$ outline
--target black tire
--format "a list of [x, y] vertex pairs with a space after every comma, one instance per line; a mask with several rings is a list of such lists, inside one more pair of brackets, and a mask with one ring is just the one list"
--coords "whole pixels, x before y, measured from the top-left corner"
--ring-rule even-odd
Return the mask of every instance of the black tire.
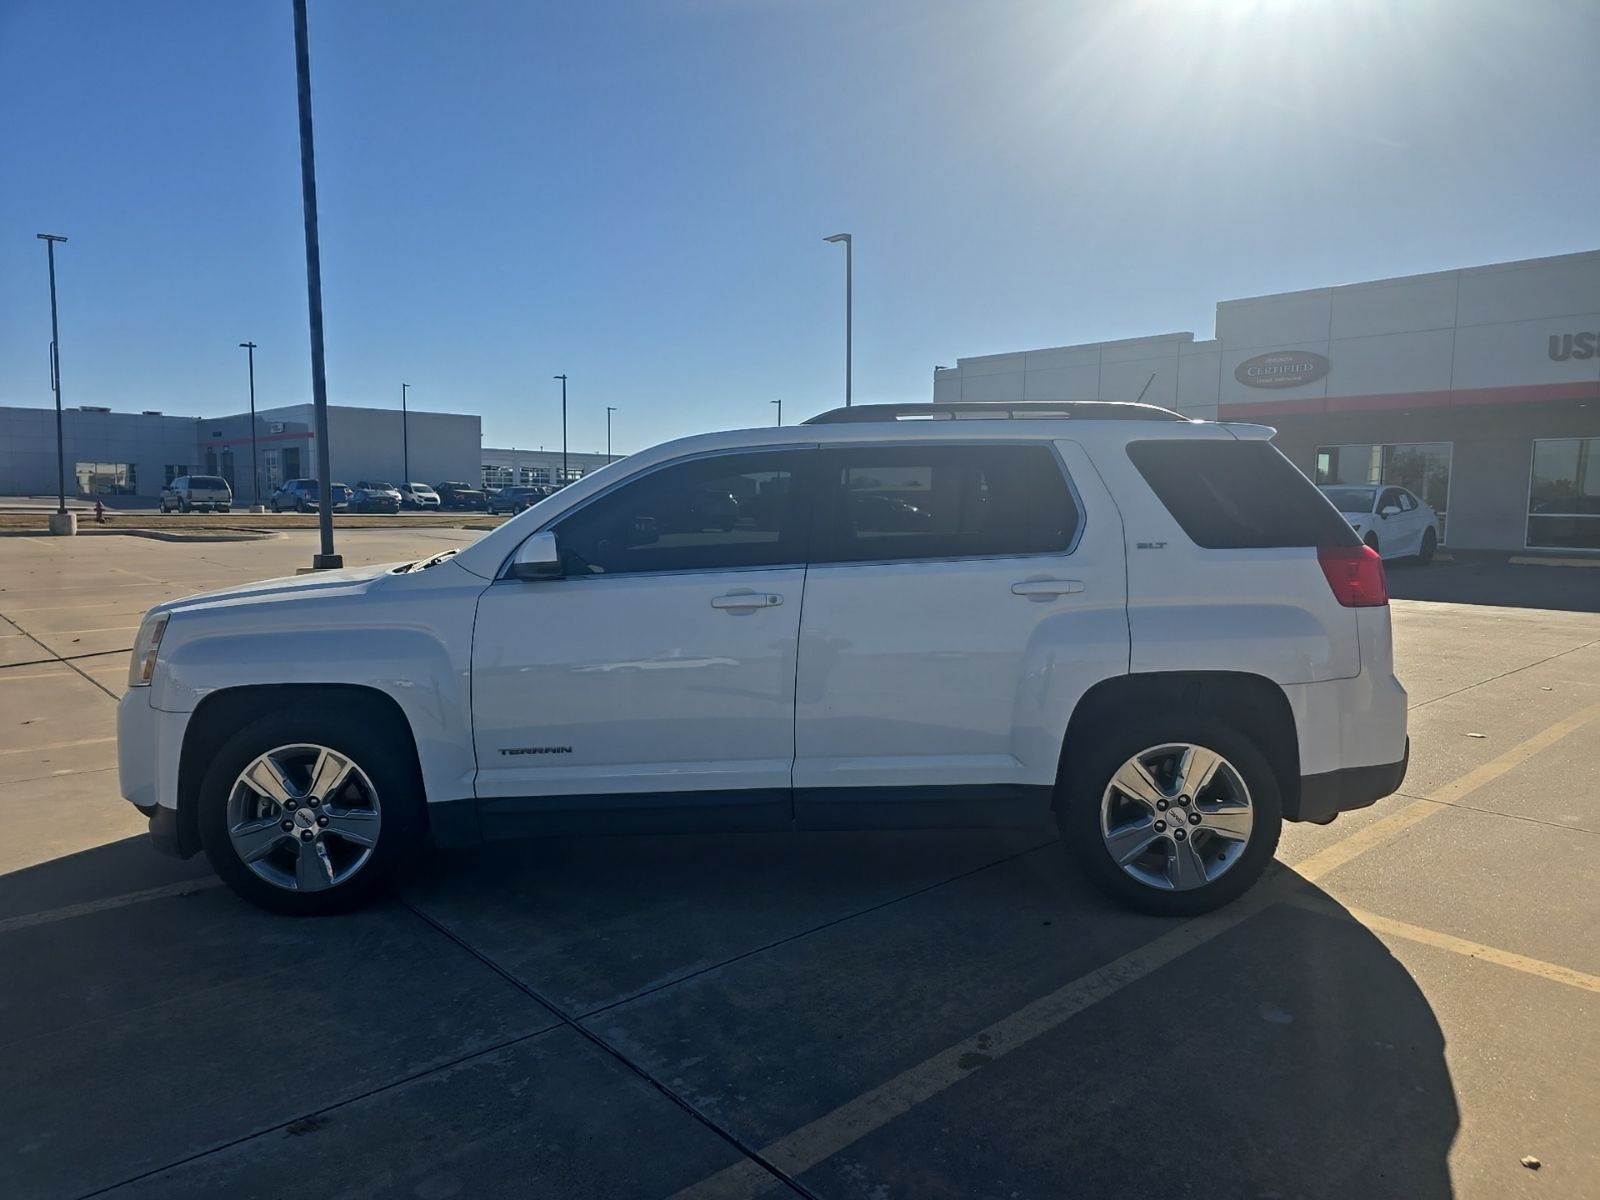
[[1375, 533], [1368, 533], [1364, 539], [1364, 544], [1369, 547], [1376, 553], [1381, 553], [1379, 546], [1379, 541]]
[[1420, 564], [1426, 565], [1432, 562], [1435, 556], [1437, 545], [1437, 538], [1434, 529], [1430, 528], [1425, 531], [1421, 542], [1417, 559]]
[[[423, 844], [426, 827], [424, 796], [417, 764], [409, 751], [397, 753], [396, 740], [383, 721], [373, 721], [359, 710], [312, 705], [294, 713], [272, 713], [248, 723], [221, 744], [205, 773], [197, 796], [200, 839], [215, 872], [236, 894], [260, 907], [287, 915], [314, 916], [351, 910], [368, 903], [404, 877], [413, 866]], [[274, 748], [302, 743], [320, 744], [348, 756], [368, 775], [379, 798], [382, 826], [370, 859], [347, 880], [324, 891], [299, 892], [274, 885], [257, 875], [236, 853], [229, 836], [227, 808], [229, 793], [242, 770], [256, 757]]]
[[191, 512], [191, 504], [186, 500], [181, 500], [179, 503], [179, 511], [186, 514]]
[[[1162, 916], [1189, 916], [1211, 911], [1239, 897], [1259, 879], [1275, 853], [1282, 827], [1282, 799], [1276, 773], [1255, 741], [1240, 729], [1203, 713], [1182, 709], [1159, 709], [1132, 718], [1126, 712], [1077, 738], [1064, 763], [1058, 788], [1058, 817], [1064, 843], [1090, 881], [1107, 896], [1135, 910]], [[1125, 763], [1145, 750], [1171, 743], [1189, 743], [1213, 750], [1231, 763], [1248, 789], [1253, 815], [1251, 832], [1240, 857], [1212, 881], [1189, 890], [1164, 890], [1135, 878], [1116, 863], [1106, 845], [1101, 830], [1101, 801], [1112, 779]]]

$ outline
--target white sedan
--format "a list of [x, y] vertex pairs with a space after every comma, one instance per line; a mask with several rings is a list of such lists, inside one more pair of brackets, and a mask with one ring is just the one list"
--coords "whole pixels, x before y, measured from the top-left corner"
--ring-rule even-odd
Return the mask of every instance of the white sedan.
[[1356, 533], [1385, 560], [1414, 556], [1422, 563], [1429, 563], [1434, 556], [1440, 537], [1440, 525], [1437, 512], [1402, 486], [1325, 485], [1320, 489], [1349, 522]]

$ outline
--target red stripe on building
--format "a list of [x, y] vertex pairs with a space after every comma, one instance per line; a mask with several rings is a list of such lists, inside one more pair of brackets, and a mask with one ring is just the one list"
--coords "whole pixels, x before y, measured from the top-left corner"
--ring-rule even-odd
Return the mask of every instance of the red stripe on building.
[[1322, 413], [1361, 412], [1457, 406], [1482, 406], [1547, 402], [1600, 400], [1600, 381], [1575, 382], [1506, 387], [1344, 396], [1312, 397], [1254, 402], [1231, 402], [1219, 404], [1219, 420], [1247, 420], [1262, 416], [1305, 415]]

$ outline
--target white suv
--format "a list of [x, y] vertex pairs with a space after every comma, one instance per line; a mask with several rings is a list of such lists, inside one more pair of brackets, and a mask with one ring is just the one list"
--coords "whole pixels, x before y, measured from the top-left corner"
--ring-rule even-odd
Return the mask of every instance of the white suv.
[[1407, 763], [1406, 695], [1394, 676], [1382, 562], [1257, 426], [1189, 421], [1158, 407], [1097, 403], [869, 406], [827, 412], [804, 425], [703, 435], [665, 444], [585, 476], [464, 549], [417, 562], [259, 583], [159, 605], [143, 621], [118, 717], [122, 794], [148, 814], [156, 843], [182, 856], [204, 848], [218, 873], [245, 898], [284, 912], [318, 912], [358, 903], [395, 878], [424, 846], [544, 833], [1044, 825], [1053, 821], [1093, 882], [1120, 901], [1160, 914], [1201, 912], [1238, 896], [1264, 871], [1285, 819], [1324, 822], [1396, 790]]

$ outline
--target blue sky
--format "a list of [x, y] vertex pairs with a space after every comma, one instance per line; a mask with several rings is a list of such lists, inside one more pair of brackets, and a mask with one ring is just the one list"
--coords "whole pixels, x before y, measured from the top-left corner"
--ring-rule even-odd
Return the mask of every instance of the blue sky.
[[[1125, 3], [763, 0], [550, 3], [311, 0], [311, 28], [330, 400], [396, 408], [403, 380], [416, 407], [482, 413], [486, 444], [559, 444], [559, 372], [570, 374], [573, 449], [601, 448], [609, 403], [619, 452], [683, 433], [768, 422], [775, 397], [794, 420], [842, 401], [843, 251], [821, 239], [842, 230], [856, 236], [855, 393], [858, 401], [930, 399], [932, 366], [967, 355], [1187, 329], [1208, 337], [1216, 299], [1600, 247], [1600, 4], [1533, 0], [1180, 0]], [[261, 405], [310, 399], [290, 0], [0, 0], [0, 404], [48, 405], [48, 291], [40, 230], [70, 235], [58, 255], [64, 400], [197, 415], [237, 411], [246, 403], [242, 340], [255, 339]]]

